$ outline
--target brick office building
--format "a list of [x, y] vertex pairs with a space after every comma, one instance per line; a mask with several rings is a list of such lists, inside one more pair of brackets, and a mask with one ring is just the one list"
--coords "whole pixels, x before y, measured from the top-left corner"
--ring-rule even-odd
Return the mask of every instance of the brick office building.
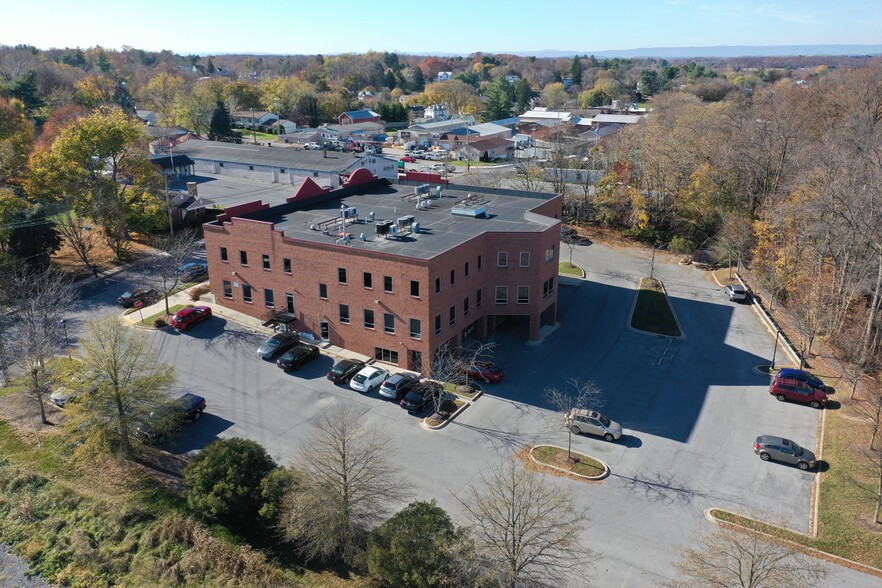
[[440, 186], [390, 184], [360, 169], [338, 190], [323, 189], [307, 178], [287, 203], [273, 207], [257, 202], [229, 208], [214, 222], [204, 225], [211, 288], [218, 303], [256, 317], [269, 318], [278, 310], [295, 319], [291, 327], [384, 362], [419, 371], [429, 371], [426, 359], [445, 342], [457, 347], [469, 338], [482, 339], [503, 319], [516, 320], [529, 340], [539, 339], [541, 326], [556, 322], [557, 284], [562, 197], [550, 194], [454, 185]]

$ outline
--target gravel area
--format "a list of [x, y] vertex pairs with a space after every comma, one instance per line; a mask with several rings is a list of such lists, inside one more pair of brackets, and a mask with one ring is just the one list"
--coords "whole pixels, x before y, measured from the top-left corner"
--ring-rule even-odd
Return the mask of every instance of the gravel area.
[[0, 588], [48, 588], [52, 585], [49, 584], [39, 576], [28, 576], [29, 567], [23, 560], [11, 552], [8, 545], [0, 544]]

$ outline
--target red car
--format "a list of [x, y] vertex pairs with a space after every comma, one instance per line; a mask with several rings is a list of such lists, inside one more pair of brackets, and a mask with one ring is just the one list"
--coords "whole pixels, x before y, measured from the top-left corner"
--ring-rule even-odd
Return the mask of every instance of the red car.
[[416, 159], [415, 158], [411, 156], [406, 155], [402, 157], [401, 156], [400, 161], [407, 163], [415, 163]]
[[808, 404], [813, 408], [819, 408], [827, 404], [828, 398], [825, 392], [819, 389], [813, 388], [798, 380], [789, 378], [775, 378], [772, 383], [769, 390], [770, 394], [774, 396], [780, 401], [788, 400]]
[[212, 311], [210, 307], [204, 306], [192, 306], [181, 309], [173, 316], [170, 322], [173, 327], [183, 330], [187, 330], [195, 324], [208, 319], [212, 316]]
[[503, 378], [504, 374], [504, 370], [500, 367], [490, 362], [475, 362], [465, 369], [466, 373], [469, 378], [482, 381], [486, 383], [499, 383]]

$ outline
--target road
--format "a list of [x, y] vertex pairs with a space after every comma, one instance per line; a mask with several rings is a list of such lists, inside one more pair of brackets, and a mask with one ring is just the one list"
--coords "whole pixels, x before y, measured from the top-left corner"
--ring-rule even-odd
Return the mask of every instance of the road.
[[[599, 485], [550, 479], [571, 489], [591, 521], [578, 541], [597, 555], [590, 558], [597, 583], [646, 587], [672, 578], [681, 546], [694, 545], [698, 534], [714, 527], [701, 516], [705, 508], [716, 506], [777, 521], [804, 532], [808, 527], [812, 475], [788, 466], [765, 463], [753, 454], [751, 444], [757, 433], [782, 434], [812, 448], [820, 412], [807, 407], [777, 402], [767, 394], [768, 379], [753, 368], [769, 363], [773, 343], [748, 306], [729, 302], [715, 284], [696, 268], [657, 261], [656, 273], [665, 283], [686, 338], [675, 341], [635, 332], [626, 327], [637, 279], [649, 272], [649, 258], [640, 251], [615, 249], [596, 245], [576, 247], [572, 259], [587, 269], [587, 280], [559, 289], [559, 329], [540, 346], [524, 345], [524, 325], [510, 320], [494, 336], [498, 360], [506, 369], [506, 378], [443, 430], [430, 432], [419, 427], [419, 419], [390, 402], [331, 384], [323, 376], [335, 359], [325, 355], [291, 375], [257, 358], [256, 349], [265, 336], [219, 316], [185, 334], [169, 330], [147, 332], [162, 362], [176, 366], [180, 387], [208, 398], [207, 413], [175, 440], [170, 449], [180, 453], [196, 452], [214, 439], [241, 436], [261, 442], [280, 465], [294, 463], [301, 443], [313, 434], [312, 421], [332, 406], [345, 404], [358, 410], [367, 423], [381, 428], [390, 437], [390, 455], [413, 490], [412, 499], [434, 499], [456, 517], [462, 510], [458, 501], [488, 468], [502, 463], [527, 443], [567, 443], [560, 417], [546, 406], [542, 391], [549, 386], [563, 386], [573, 377], [591, 380], [604, 391], [604, 411], [625, 426], [626, 437], [616, 444], [582, 437], [574, 438], [574, 448], [608, 462], [613, 474]], [[87, 290], [74, 315], [77, 320], [120, 312], [112, 303], [137, 272], [102, 281]], [[833, 565], [829, 586], [879, 586], [879, 580]], [[584, 586], [584, 579], [574, 578], [570, 586]]]

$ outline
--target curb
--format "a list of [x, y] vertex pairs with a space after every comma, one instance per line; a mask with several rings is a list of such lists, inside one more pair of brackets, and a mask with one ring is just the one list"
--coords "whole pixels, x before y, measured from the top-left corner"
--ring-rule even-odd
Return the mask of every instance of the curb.
[[459, 396], [457, 397], [464, 400], [464, 404], [460, 407], [445, 420], [438, 425], [429, 425], [427, 422], [428, 416], [420, 420], [420, 425], [423, 429], [433, 431], [442, 429], [448, 425], [452, 421], [463, 411], [473, 403]]
[[566, 474], [575, 476], [590, 481], [599, 481], [604, 479], [610, 475], [610, 468], [605, 462], [597, 458], [577, 452], [576, 453], [592, 459], [602, 464], [604, 468], [604, 472], [596, 476], [589, 476], [581, 474], [555, 466], [546, 463], [538, 460], [533, 455], [533, 453], [537, 447], [550, 447], [563, 450], [567, 450], [564, 448], [559, 446], [547, 444], [532, 446], [529, 454], [531, 461], [537, 464]]
[[[574, 275], [561, 272], [560, 269], [558, 275], [568, 278], [577, 279], [585, 279], [586, 275], [586, 271], [579, 264], [573, 263], [569, 265], [571, 265], [579, 270], [580, 274], [578, 277]], [[565, 262], [568, 263], [570, 262]]]
[[[864, 573], [882, 577], [882, 569], [876, 568], [860, 562], [839, 556], [794, 542], [787, 539], [776, 537], [763, 531], [750, 529], [740, 524], [727, 521], [715, 517], [711, 512], [715, 510], [726, 512], [732, 512], [721, 508], [711, 507], [704, 510], [704, 517], [714, 524], [748, 532], [755, 532], [775, 542], [785, 544], [807, 555], [832, 562]], [[744, 518], [814, 540], [815, 538], [810, 535], [741, 515], [737, 515]]]

